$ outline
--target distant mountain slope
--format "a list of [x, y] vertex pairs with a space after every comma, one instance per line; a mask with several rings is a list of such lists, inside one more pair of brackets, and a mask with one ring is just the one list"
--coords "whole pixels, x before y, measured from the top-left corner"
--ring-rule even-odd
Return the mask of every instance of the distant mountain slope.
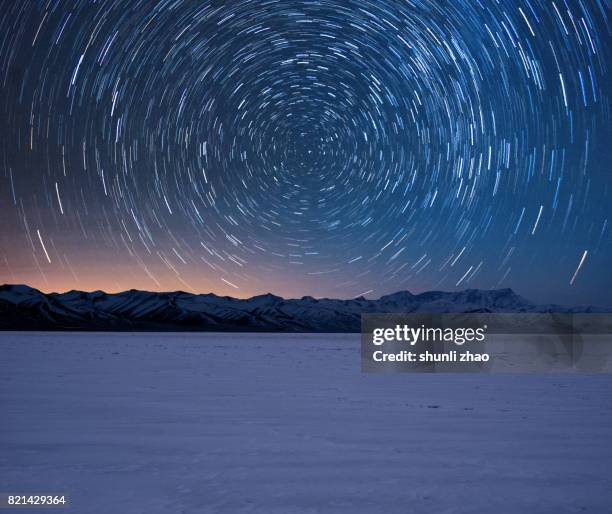
[[362, 297], [349, 300], [304, 298], [298, 299], [285, 299], [269, 294], [257, 296], [245, 300], [208, 294], [197, 295], [183, 292], [160, 293], [132, 290], [114, 294], [75, 291], [46, 294], [24, 285], [2, 285], [0, 289], [0, 330], [82, 330], [223, 331], [318, 332], [359, 332], [361, 313], [462, 312], [609, 312], [609, 310], [590, 307], [568, 307], [556, 305], [537, 305], [518, 295], [510, 289], [488, 290], [471, 289], [457, 292], [432, 291], [414, 295], [407, 291], [386, 295], [377, 300], [369, 300]]

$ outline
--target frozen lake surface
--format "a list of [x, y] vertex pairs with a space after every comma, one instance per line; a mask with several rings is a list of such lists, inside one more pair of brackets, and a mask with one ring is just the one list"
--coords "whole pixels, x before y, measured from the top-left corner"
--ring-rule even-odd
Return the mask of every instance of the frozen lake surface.
[[0, 491], [66, 492], [73, 505], [64, 511], [98, 514], [215, 513], [497, 513], [612, 513], [612, 376], [528, 375], [367, 375], [360, 372], [359, 335], [130, 334], [0, 333]]

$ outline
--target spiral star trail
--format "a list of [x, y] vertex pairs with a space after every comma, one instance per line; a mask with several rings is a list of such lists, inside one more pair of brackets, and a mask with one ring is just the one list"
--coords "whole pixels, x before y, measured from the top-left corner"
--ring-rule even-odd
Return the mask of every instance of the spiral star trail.
[[44, 290], [91, 289], [183, 290], [245, 296], [269, 291], [286, 296], [377, 296], [402, 289], [412, 290], [511, 287], [534, 299], [612, 302], [610, 159], [610, 34], [608, 1], [598, 0], [434, 0], [204, 1], [39, 1], [3, 2], [0, 17], [1, 156], [0, 169], [0, 282], [24, 282]]

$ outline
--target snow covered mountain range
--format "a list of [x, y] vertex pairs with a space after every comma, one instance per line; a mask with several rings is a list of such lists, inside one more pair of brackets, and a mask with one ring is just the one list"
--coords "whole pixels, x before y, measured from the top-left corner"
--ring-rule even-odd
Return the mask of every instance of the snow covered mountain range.
[[0, 330], [90, 330], [213, 331], [312, 332], [359, 332], [361, 313], [466, 312], [578, 312], [583, 313], [612, 311], [588, 306], [574, 307], [555, 305], [536, 305], [509, 289], [487, 290], [470, 289], [456, 292], [431, 291], [415, 295], [405, 290], [373, 300], [360, 297], [348, 300], [306, 298], [286, 299], [269, 294], [243, 299], [205, 294], [198, 295], [179, 291], [162, 293], [133, 290], [112, 294], [99, 291], [90, 292], [74, 291], [46, 294], [25, 285], [2, 285], [0, 289]]

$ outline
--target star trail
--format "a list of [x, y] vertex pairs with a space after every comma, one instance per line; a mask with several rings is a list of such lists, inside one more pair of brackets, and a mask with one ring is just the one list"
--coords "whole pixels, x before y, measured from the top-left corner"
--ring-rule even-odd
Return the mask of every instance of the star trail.
[[0, 282], [24, 282], [43, 290], [102, 289], [182, 290], [244, 296], [270, 291], [286, 296], [375, 297], [402, 289], [412, 290], [511, 287], [533, 299], [612, 302], [610, 159], [610, 46], [609, 3], [603, 0], [482, 0], [154, 1], [25, 1], [3, 2], [0, 14], [0, 211]]

